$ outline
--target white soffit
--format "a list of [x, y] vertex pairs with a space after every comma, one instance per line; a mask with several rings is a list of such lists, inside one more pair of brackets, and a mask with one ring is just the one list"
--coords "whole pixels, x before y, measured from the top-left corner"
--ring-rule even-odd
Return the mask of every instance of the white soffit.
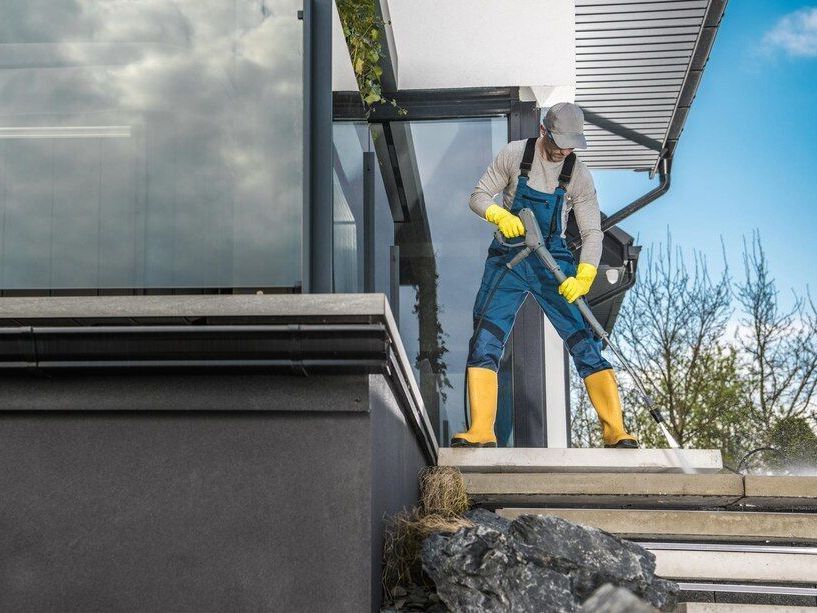
[[437, 89], [508, 86], [561, 86], [571, 88], [575, 85], [575, 25], [573, 0], [408, 0], [388, 0], [398, 59], [400, 89]]

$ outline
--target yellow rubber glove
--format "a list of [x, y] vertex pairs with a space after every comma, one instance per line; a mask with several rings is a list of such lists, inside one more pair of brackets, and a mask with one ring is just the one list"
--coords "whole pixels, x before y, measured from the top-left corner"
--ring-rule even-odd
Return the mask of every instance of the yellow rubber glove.
[[524, 225], [519, 217], [511, 213], [503, 207], [492, 203], [488, 208], [485, 215], [487, 220], [497, 225], [499, 229], [506, 238], [513, 238], [521, 236], [525, 234], [525, 230]]
[[559, 286], [558, 291], [569, 303], [573, 303], [576, 299], [588, 293], [597, 273], [597, 268], [587, 263], [580, 263], [577, 268], [576, 275], [568, 278]]

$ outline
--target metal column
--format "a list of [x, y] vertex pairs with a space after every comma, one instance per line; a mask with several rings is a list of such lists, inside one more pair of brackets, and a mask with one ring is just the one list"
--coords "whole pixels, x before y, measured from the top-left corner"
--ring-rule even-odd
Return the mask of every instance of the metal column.
[[[547, 374], [545, 317], [541, 309], [532, 296], [528, 296], [518, 312], [508, 348], [513, 354], [508, 366], [512, 365], [514, 438], [514, 447], [548, 447], [548, 433], [546, 381]], [[533, 102], [516, 102], [512, 103], [508, 121], [508, 140], [518, 140], [538, 136], [539, 110]]]
[[333, 223], [332, 106], [331, 55], [332, 33], [332, 0], [304, 0], [303, 100], [304, 106], [304, 142], [303, 264], [302, 273], [303, 293], [333, 293]]
[[363, 279], [364, 293], [373, 293], [375, 289], [375, 184], [375, 153], [367, 150], [363, 155]]

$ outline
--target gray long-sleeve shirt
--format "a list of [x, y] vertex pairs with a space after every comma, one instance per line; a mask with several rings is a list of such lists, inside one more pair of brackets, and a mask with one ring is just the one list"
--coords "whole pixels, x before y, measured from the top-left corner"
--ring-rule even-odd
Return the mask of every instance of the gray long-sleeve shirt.
[[[567, 187], [566, 201], [562, 211], [562, 234], [563, 238], [569, 211], [574, 211], [582, 242], [579, 261], [598, 267], [601, 255], [603, 234], [600, 229], [600, 217], [598, 203], [592, 175], [584, 163], [577, 159], [570, 182]], [[469, 204], [471, 209], [483, 218], [488, 207], [497, 203], [493, 201], [494, 195], [503, 192], [503, 207], [511, 210], [519, 174], [519, 166], [523, 157], [526, 139], [508, 142], [498, 154], [479, 181], [471, 194]], [[541, 138], [536, 147], [528, 182], [529, 186], [535, 190], [552, 193], [556, 190], [562, 162], [551, 162], [543, 155]]]

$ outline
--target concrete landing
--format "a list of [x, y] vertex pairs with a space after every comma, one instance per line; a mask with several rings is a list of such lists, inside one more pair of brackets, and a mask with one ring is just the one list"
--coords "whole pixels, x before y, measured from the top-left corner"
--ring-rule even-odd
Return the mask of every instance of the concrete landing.
[[668, 473], [717, 473], [723, 469], [720, 450], [708, 450], [686, 449], [681, 450], [661, 449], [638, 449], [570, 448], [566, 449], [552, 448], [440, 448], [438, 462], [439, 466], [454, 466], [462, 472], [485, 473]]
[[523, 514], [554, 515], [575, 523], [595, 527], [628, 539], [660, 539], [669, 537], [673, 540], [699, 541], [708, 539], [734, 542], [755, 543], [759, 542], [817, 544], [817, 513], [790, 513], [701, 511], [675, 510], [527, 508], [500, 508], [496, 513], [511, 520]]

